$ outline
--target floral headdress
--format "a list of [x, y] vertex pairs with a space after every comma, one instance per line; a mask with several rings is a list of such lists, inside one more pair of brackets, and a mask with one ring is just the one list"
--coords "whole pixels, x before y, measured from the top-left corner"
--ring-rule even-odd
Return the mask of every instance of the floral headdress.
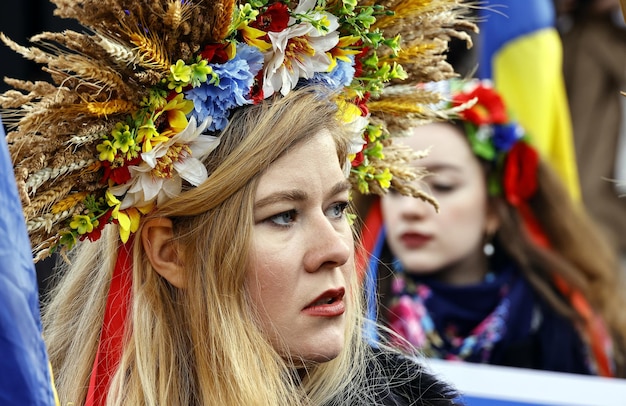
[[489, 193], [493, 196], [503, 196], [513, 205], [517, 207], [533, 195], [537, 188], [537, 169], [539, 160], [538, 153], [531, 145], [529, 136], [521, 126], [511, 118], [502, 98], [493, 87], [491, 82], [486, 80], [474, 80], [462, 81], [450, 80], [451, 107], [456, 108], [463, 106], [470, 106], [459, 111], [458, 118], [463, 124], [470, 144], [475, 155], [492, 164], [495, 169], [489, 172], [488, 183]]
[[[24, 47], [1, 35], [3, 42], [26, 58], [45, 65], [44, 70], [51, 75], [52, 83], [5, 79], [13, 88], [0, 96], [6, 122], [12, 124], [8, 140], [36, 261], [59, 248], [73, 246], [77, 239], [97, 240], [105, 224], [117, 223], [123, 242], [138, 228], [141, 215], [182, 192], [183, 181], [196, 187], [209, 176], [201, 161], [214, 150], [233, 110], [279, 94], [285, 95], [304, 83], [318, 83], [341, 91], [337, 101], [341, 118], [354, 132], [350, 180], [361, 193], [382, 193], [391, 186], [405, 193], [420, 195], [410, 182], [418, 175], [410, 170], [408, 153], [392, 145], [384, 117], [391, 112], [404, 118], [396, 122], [432, 119], [437, 113], [425, 107], [440, 99], [438, 94], [414, 87], [416, 83], [447, 79], [455, 75], [443, 55], [452, 36], [471, 42], [467, 31], [475, 26], [464, 18], [468, 8], [456, 0], [402, 0], [380, 1], [338, 0], [251, 0], [245, 3], [234, 0], [52, 0], [59, 16], [78, 20], [89, 32], [41, 33], [31, 39], [40, 47]], [[402, 95], [384, 94], [387, 84], [402, 82], [413, 90]]]

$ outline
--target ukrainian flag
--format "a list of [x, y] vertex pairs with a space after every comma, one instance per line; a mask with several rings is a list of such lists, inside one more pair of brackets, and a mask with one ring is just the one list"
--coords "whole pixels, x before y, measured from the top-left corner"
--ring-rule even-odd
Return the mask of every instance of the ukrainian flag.
[[555, 27], [555, 12], [552, 0], [491, 0], [489, 4], [479, 11], [481, 19], [479, 45], [480, 61], [477, 75], [483, 79], [491, 79], [510, 110], [522, 126], [528, 131], [536, 147], [560, 175], [574, 199], [580, 200], [580, 192], [569, 109], [562, 72], [562, 45], [558, 32]]
[[33, 405], [37, 406], [52, 405], [56, 403], [46, 350], [42, 337], [38, 298], [38, 290], [34, 265], [32, 259], [29, 241], [15, 182], [11, 161], [8, 151], [4, 131], [0, 121], [0, 289], [0, 405]]

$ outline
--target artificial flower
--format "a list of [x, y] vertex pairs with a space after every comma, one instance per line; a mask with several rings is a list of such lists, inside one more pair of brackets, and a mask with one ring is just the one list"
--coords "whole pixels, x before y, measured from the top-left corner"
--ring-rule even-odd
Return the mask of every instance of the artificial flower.
[[93, 229], [93, 225], [90, 217], [86, 215], [75, 215], [70, 223], [70, 227], [77, 230], [78, 234], [82, 235], [91, 232]]
[[168, 101], [168, 103], [164, 106], [162, 110], [155, 115], [155, 119], [164, 113], [166, 114], [169, 128], [161, 133], [161, 136], [168, 137], [184, 130], [188, 124], [187, 115], [193, 110], [194, 106], [193, 101], [184, 99], [184, 94], [177, 94], [175, 97]]
[[249, 97], [255, 77], [262, 67], [263, 57], [259, 50], [249, 45], [239, 44], [234, 58], [224, 64], [212, 66], [213, 72], [220, 78], [217, 83], [205, 83], [199, 87], [188, 90], [185, 94], [192, 102], [198, 120], [202, 121], [210, 117], [212, 121], [208, 128], [209, 132], [222, 130], [227, 125], [230, 112], [233, 108], [252, 103]]
[[256, 19], [248, 24], [252, 27], [260, 30], [264, 32], [279, 32], [285, 30], [288, 26], [290, 17], [289, 13], [289, 9], [286, 4], [278, 2], [272, 4], [262, 13], [258, 15]]
[[122, 202], [118, 199], [116, 197], [110, 189], [105, 192], [105, 197], [108, 205], [112, 208], [110, 212], [113, 219], [118, 223], [121, 242], [127, 242], [131, 233], [138, 230], [141, 216], [141, 213], [145, 213], [151, 210], [152, 206], [148, 205], [141, 208], [132, 207], [125, 210], [121, 209]]
[[[295, 88], [300, 78], [312, 78], [316, 72], [326, 72], [331, 68], [332, 60], [326, 53], [336, 46], [339, 41], [339, 35], [336, 30], [339, 26], [337, 18], [329, 13], [320, 11], [313, 11], [316, 0], [303, 0], [294, 11], [294, 15], [299, 16], [300, 22], [294, 17], [290, 18], [290, 26], [280, 32], [269, 32], [268, 36], [273, 48], [266, 54], [263, 84], [263, 93], [268, 97], [278, 91], [284, 96]], [[310, 22], [317, 20], [318, 24], [314, 25]]]
[[516, 142], [523, 138], [524, 134], [524, 130], [519, 124], [515, 123], [509, 123], [507, 124], [494, 126], [493, 143], [495, 148], [499, 151], [506, 152], [510, 150]]
[[244, 24], [245, 25], [240, 26], [239, 30], [245, 43], [249, 45], [257, 48], [261, 51], [266, 51], [271, 49], [271, 44], [264, 39], [268, 36], [266, 32], [261, 30]]
[[[219, 144], [219, 138], [202, 134], [212, 120], [207, 117], [198, 127], [194, 116], [192, 116], [187, 127], [167, 141], [160, 144], [150, 151], [142, 154], [143, 162], [136, 166], [130, 166], [131, 180], [125, 184], [116, 186], [109, 189], [114, 196], [123, 197], [119, 209], [123, 210], [133, 207], [142, 207], [154, 203], [160, 204], [180, 194], [182, 190], [182, 180], [185, 180], [194, 186], [201, 184], [208, 176], [206, 169], [201, 160], [216, 148]], [[155, 176], [153, 171], [157, 166], [159, 159], [166, 157], [169, 149], [177, 144], [188, 147], [180, 149], [181, 155], [171, 159], [171, 170], [168, 176]]]
[[103, 176], [101, 182], [105, 183], [110, 180], [114, 182], [114, 184], [123, 184], [130, 180], [130, 173], [128, 167], [130, 166], [139, 164], [141, 161], [141, 156], [137, 156], [132, 159], [127, 161], [122, 158], [118, 158], [112, 162], [106, 161], [102, 162], [102, 166], [104, 170]]
[[[96, 241], [101, 237], [102, 231], [105, 225], [108, 224], [108, 221], [100, 221], [96, 220], [94, 223], [94, 227], [92, 231], [87, 234], [86, 233], [86, 238], [90, 241]], [[105, 212], [102, 218], [108, 220], [111, 216], [112, 210], [108, 210], [110, 211]]]
[[539, 155], [535, 149], [525, 142], [517, 142], [509, 152], [506, 159], [502, 180], [503, 184], [505, 197], [510, 204], [517, 207], [534, 195], [538, 185], [537, 180], [537, 173], [539, 162]]
[[466, 91], [460, 92], [454, 95], [453, 102], [453, 106], [459, 106], [469, 102], [474, 99], [478, 100], [474, 105], [462, 111], [460, 114], [463, 119], [472, 123], [477, 126], [483, 125], [504, 124], [508, 121], [508, 117], [504, 103], [501, 97], [488, 83], [481, 82], [470, 91]]
[[325, 73], [321, 73], [319, 72], [315, 73], [311, 81], [313, 83], [320, 83], [331, 89], [340, 89], [351, 84], [354, 77], [355, 71], [353, 66], [353, 62], [345, 62], [342, 60], [338, 60], [331, 72]]
[[99, 157], [100, 161], [106, 161], [113, 162], [115, 158], [117, 151], [113, 144], [110, 140], [105, 140], [96, 146], [96, 148], [99, 153]]
[[391, 181], [393, 176], [390, 172], [389, 168], [385, 167], [382, 172], [376, 174], [374, 177], [378, 182], [380, 186], [384, 189], [387, 189], [391, 187]]
[[190, 82], [192, 72], [191, 67], [186, 65], [185, 62], [179, 59], [175, 65], [170, 66], [170, 71], [172, 76], [175, 81], [186, 83]]
[[142, 144], [142, 152], [148, 152], [153, 149], [153, 144], [157, 144], [168, 140], [168, 137], [160, 134], [156, 127], [154, 122], [152, 118], [149, 118], [137, 129], [136, 142]]
[[210, 44], [206, 45], [200, 53], [200, 56], [209, 63], [214, 64], [221, 64], [225, 63], [233, 57], [230, 54], [232, 48], [230, 43], [226, 44]]
[[212, 68], [208, 64], [208, 60], [202, 59], [197, 63], [192, 65], [191, 85], [194, 87], [197, 87], [208, 80], [208, 75], [213, 73]]
[[114, 139], [113, 146], [118, 150], [126, 154], [134, 151], [135, 141], [132, 131], [130, 129], [129, 125], [119, 122], [115, 126], [111, 133]]

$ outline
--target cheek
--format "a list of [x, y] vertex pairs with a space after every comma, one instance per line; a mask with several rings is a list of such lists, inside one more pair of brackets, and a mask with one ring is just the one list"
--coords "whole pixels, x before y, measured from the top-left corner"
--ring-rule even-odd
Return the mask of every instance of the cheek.
[[398, 200], [388, 197], [383, 197], [380, 204], [381, 212], [384, 223], [387, 229], [390, 230], [394, 229], [397, 224], [398, 224], [400, 216], [400, 211], [399, 206], [396, 202]]
[[453, 205], [442, 207], [441, 212], [440, 220], [442, 227], [454, 234], [459, 238], [469, 240], [473, 242], [477, 238], [481, 238], [485, 232], [486, 224], [486, 202], [477, 200], [473, 203], [469, 200]]
[[252, 257], [251, 265], [253, 264], [246, 277], [246, 283], [251, 302], [255, 310], [262, 319], [267, 319], [276, 307], [280, 306], [280, 303], [291, 289], [289, 275], [285, 273], [282, 265], [276, 258], [258, 253]]

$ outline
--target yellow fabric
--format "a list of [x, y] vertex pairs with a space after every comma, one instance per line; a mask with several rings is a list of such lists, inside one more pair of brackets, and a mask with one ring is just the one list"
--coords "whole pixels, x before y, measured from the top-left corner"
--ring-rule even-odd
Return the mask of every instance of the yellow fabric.
[[494, 86], [501, 94], [508, 108], [530, 135], [534, 144], [543, 156], [549, 161], [560, 176], [575, 200], [580, 201], [581, 195], [573, 141], [572, 127], [562, 71], [562, 47], [559, 35], [555, 29], [547, 28], [511, 41], [498, 52], [493, 61], [493, 74]]
[[50, 363], [48, 363], [49, 371], [51, 379], [51, 385], [54, 397], [55, 406], [60, 406], [60, 401], [58, 395], [58, 394], [54, 381], [54, 377], [52, 367]]

